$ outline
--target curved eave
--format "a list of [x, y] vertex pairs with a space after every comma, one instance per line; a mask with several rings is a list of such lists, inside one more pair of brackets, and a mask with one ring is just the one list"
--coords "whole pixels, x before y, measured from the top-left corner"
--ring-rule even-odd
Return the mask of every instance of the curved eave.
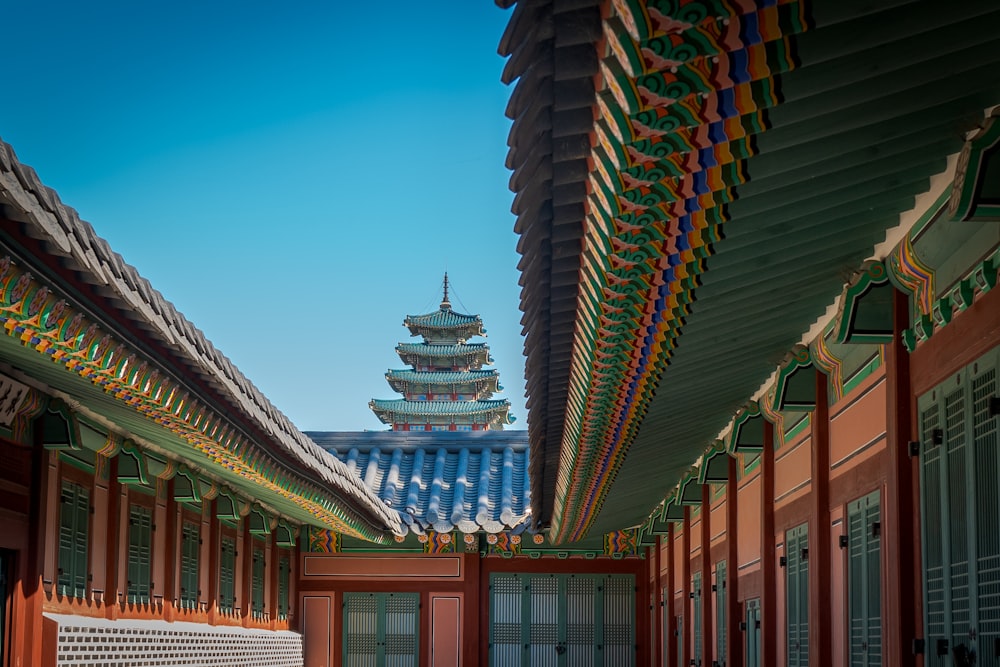
[[[506, 112], [513, 122], [508, 144], [521, 275], [534, 512], [557, 543], [640, 523], [650, 510], [645, 500], [670, 487], [772, 370], [769, 360], [782, 357], [842, 290], [844, 274], [862, 263], [962, 144], [963, 134], [981, 122], [983, 109], [1000, 102], [1000, 45], [996, 29], [1000, 6], [986, 0], [956, 3], [943, 19], [938, 7], [913, 3], [809, 3], [782, 2], [764, 6], [717, 4], [732, 16], [696, 25], [672, 24], [666, 35], [649, 2], [621, 0], [602, 18], [600, 2], [583, 0], [567, 8], [546, 1], [517, 3], [499, 49], [508, 59], [503, 80], [517, 83]], [[670, 39], [696, 50], [670, 63]], [[727, 35], [721, 45], [715, 27]]]
[[45, 373], [47, 386], [85, 398], [99, 415], [113, 410], [125, 429], [148, 429], [154, 441], [179, 439], [186, 445], [177, 448], [197, 466], [238, 475], [249, 485], [259, 484], [263, 494], [274, 494], [276, 504], [294, 505], [297, 519], [322, 524], [365, 539], [385, 541], [388, 531], [399, 530], [398, 517], [298, 430], [208, 340], [83, 221], [48, 188], [42, 185], [34, 171], [18, 162], [12, 148], [0, 140], [0, 286], [5, 336], [15, 337], [22, 350], [7, 350], [28, 373]]

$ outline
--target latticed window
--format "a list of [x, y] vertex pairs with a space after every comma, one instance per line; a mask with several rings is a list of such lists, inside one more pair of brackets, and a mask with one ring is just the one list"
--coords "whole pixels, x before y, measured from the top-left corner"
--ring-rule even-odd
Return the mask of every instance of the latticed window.
[[264, 551], [258, 548], [254, 548], [252, 554], [251, 591], [251, 613], [254, 618], [260, 618], [264, 616], [265, 604], [264, 598], [265, 560]]
[[788, 667], [804, 667], [808, 665], [809, 643], [808, 604], [808, 539], [807, 524], [803, 524], [787, 531], [785, 540], [786, 562], [786, 627]]
[[580, 664], [595, 667], [629, 667], [635, 665], [635, 578], [630, 575], [571, 575], [496, 573], [490, 577], [489, 664], [498, 667], [528, 667], [532, 665], [545, 665], [553, 667], [575, 667]]
[[714, 588], [716, 595], [715, 601], [716, 607], [716, 654], [719, 667], [726, 665], [727, 645], [727, 619], [726, 615], [727, 599], [727, 564], [724, 560], [718, 562], [716, 566], [716, 582]]
[[849, 601], [850, 667], [872, 667], [882, 664], [881, 600], [880, 497], [878, 491], [848, 504], [847, 513], [848, 541], [848, 585]]
[[149, 508], [133, 504], [130, 508], [129, 521], [129, 537], [127, 599], [129, 603], [147, 604], [150, 600], [151, 592], [151, 555], [152, 533], [152, 513]]
[[193, 609], [197, 606], [200, 593], [199, 588], [199, 571], [200, 527], [197, 523], [185, 521], [182, 527], [180, 590], [179, 604], [182, 609]]
[[222, 536], [221, 543], [219, 581], [219, 593], [218, 606], [221, 611], [228, 613], [232, 613], [235, 607], [235, 576], [236, 542], [234, 538]]
[[419, 595], [414, 593], [344, 593], [344, 619], [343, 666], [349, 667], [417, 667], [419, 643], [417, 639]]
[[971, 656], [978, 656], [978, 664], [995, 665], [994, 648], [1000, 645], [1000, 532], [996, 528], [1000, 523], [1000, 437], [1000, 348], [993, 350], [918, 398], [920, 425], [921, 508], [924, 596], [924, 620], [928, 650], [972, 663]]
[[57, 586], [58, 594], [76, 597], [85, 597], [88, 577], [87, 568], [89, 525], [89, 490], [78, 484], [71, 482], [63, 482], [60, 503], [59, 556]]
[[692, 578], [692, 589], [691, 593], [692, 603], [693, 638], [694, 644], [693, 649], [694, 665], [701, 665], [702, 661], [702, 644], [703, 640], [702, 615], [702, 572], [696, 572]]
[[279, 558], [278, 571], [278, 605], [277, 614], [279, 620], [284, 620], [288, 618], [289, 606], [290, 570], [290, 559], [286, 557]]

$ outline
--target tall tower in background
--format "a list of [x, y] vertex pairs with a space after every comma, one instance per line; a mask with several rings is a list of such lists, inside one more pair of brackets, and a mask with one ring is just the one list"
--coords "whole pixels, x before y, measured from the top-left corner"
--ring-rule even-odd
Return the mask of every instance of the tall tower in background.
[[396, 431], [445, 431], [500, 430], [515, 419], [508, 414], [510, 405], [508, 399], [492, 399], [493, 394], [502, 390], [497, 369], [483, 369], [483, 365], [492, 365], [488, 344], [482, 342], [470, 343], [468, 339], [487, 336], [480, 316], [458, 313], [452, 309], [448, 294], [448, 277], [445, 273], [443, 298], [438, 310], [423, 315], [408, 315], [403, 322], [413, 336], [423, 336], [423, 342], [398, 344], [396, 350], [402, 362], [410, 368], [387, 371], [386, 378], [393, 390], [404, 397], [397, 399], [372, 399], [368, 405], [380, 420]]

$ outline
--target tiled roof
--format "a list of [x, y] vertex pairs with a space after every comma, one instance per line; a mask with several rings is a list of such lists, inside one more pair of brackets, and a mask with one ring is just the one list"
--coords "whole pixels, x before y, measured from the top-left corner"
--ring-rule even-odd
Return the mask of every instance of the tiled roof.
[[344, 462], [349, 470], [390, 507], [398, 511], [410, 530], [420, 533], [430, 530], [449, 532], [456, 529], [464, 533], [512, 531], [525, 530], [530, 522], [530, 487], [527, 477], [527, 433], [523, 431], [452, 432], [370, 432], [354, 433], [309, 432], [310, 436], [322, 447]]
[[411, 369], [403, 369], [399, 370], [389, 370], [385, 376], [391, 381], [396, 380], [411, 383], [434, 385], [457, 385], [498, 378], [499, 372], [495, 369], [485, 369], [462, 372], [443, 372], [415, 371]]
[[[306, 483], [307, 505], [334, 509], [370, 538], [396, 527], [393, 516], [335, 461], [304, 435], [208, 339], [128, 263], [71, 208], [63, 204], [53, 190], [43, 185], [33, 169], [19, 162], [12, 148], [0, 139], [0, 218], [6, 218], [0, 239], [14, 238], [13, 248], [24, 247], [25, 239], [46, 248], [47, 256], [14, 256], [14, 262], [31, 262], [30, 267], [43, 281], [51, 280], [50, 272], [63, 272], [73, 279], [70, 308], [81, 308], [100, 315], [98, 330], [123, 343], [116, 355], [134, 355], [136, 367], [161, 370], [169, 377], [183, 376], [185, 387], [199, 387], [197, 393], [190, 396], [179, 386], [176, 393], [188, 411], [175, 419], [198, 416], [201, 431], [185, 421], [193, 439], [202, 438], [207, 423], [217, 423], [220, 449], [233, 456], [263, 453], [262, 460], [296, 472], [294, 476]], [[250, 483], [261, 495], [261, 501], [280, 505], [287, 500], [279, 494]], [[193, 463], [213, 472], [213, 460], [199, 453]], [[129, 418], [148, 427], [149, 419], [132, 406]], [[8, 253], [0, 242], [0, 260]], [[247, 445], [229, 451], [226, 444]], [[317, 519], [311, 509], [305, 516]], [[247, 439], [232, 434], [248, 433]]]
[[406, 355], [416, 357], [462, 357], [488, 355], [488, 346], [484, 343], [472, 343], [448, 345], [441, 345], [422, 343], [399, 343], [395, 349], [400, 356]]
[[471, 335], [485, 335], [485, 331], [482, 327], [482, 322], [479, 315], [470, 315], [456, 312], [445, 307], [433, 312], [419, 315], [407, 315], [403, 324], [412, 330], [415, 335], [422, 329], [435, 329], [465, 328], [479, 329]]
[[509, 402], [505, 399], [470, 401], [409, 401], [402, 399], [374, 399], [369, 403], [372, 410], [383, 411], [401, 415], [428, 416], [441, 415], [472, 415], [494, 413], [502, 410], [506, 411], [509, 407]]

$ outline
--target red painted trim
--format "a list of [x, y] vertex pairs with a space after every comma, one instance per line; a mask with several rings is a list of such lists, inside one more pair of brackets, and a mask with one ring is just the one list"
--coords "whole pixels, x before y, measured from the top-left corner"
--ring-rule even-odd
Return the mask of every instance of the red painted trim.
[[711, 488], [709, 484], [702, 484], [701, 535], [701, 558], [702, 580], [701, 603], [702, 619], [701, 623], [702, 633], [702, 665], [711, 665], [716, 660], [714, 635], [712, 631], [714, 623], [714, 601], [711, 592], [713, 581], [712, 570], [713, 566], [711, 548]]
[[650, 596], [653, 606], [653, 626], [650, 631], [654, 665], [663, 665], [663, 647], [662, 634], [664, 609], [662, 603], [662, 536], [657, 535], [653, 549], [652, 568], [652, 577], [655, 588], [654, 594]]
[[677, 633], [676, 611], [674, 605], [674, 592], [676, 588], [676, 565], [675, 540], [676, 524], [670, 523], [668, 527], [668, 550], [667, 558], [668, 562], [667, 593], [664, 602], [666, 606], [667, 620], [667, 643], [668, 665], [678, 653], [678, 643], [679, 639]]
[[832, 667], [832, 639], [831, 635], [833, 587], [831, 560], [830, 497], [830, 418], [827, 376], [815, 370], [816, 403], [811, 424], [812, 432], [811, 483], [809, 529], [809, 613], [809, 662], [816, 667]]
[[119, 571], [119, 565], [121, 538], [121, 508], [122, 494], [121, 485], [118, 481], [118, 460], [116, 456], [108, 460], [108, 498], [107, 521], [107, 544], [104, 601], [107, 619], [114, 620], [118, 615], [118, 596], [120, 588]]
[[774, 494], [775, 487], [774, 434], [774, 424], [765, 420], [764, 425], [764, 448], [761, 454], [761, 502], [761, 576], [762, 592], [761, 596], [762, 654], [762, 664], [768, 666], [777, 665], [778, 643], [783, 634], [777, 624], [777, 583], [775, 537]]
[[690, 607], [690, 595], [692, 591], [691, 552], [691, 538], [692, 526], [690, 506], [684, 506], [683, 530], [681, 543], [682, 551], [682, 596], [681, 605], [683, 610], [682, 614], [684, 618], [683, 631], [683, 654], [682, 665], [688, 665], [693, 657], [693, 625], [689, 611]]
[[728, 665], [743, 665], [744, 634], [740, 631], [741, 611], [739, 576], [739, 561], [738, 548], [739, 542], [738, 483], [738, 463], [735, 457], [730, 456], [728, 462], [728, 475], [726, 497], [726, 548], [727, 562], [726, 585], [726, 618], [727, 656], [720, 656], [720, 661]]

